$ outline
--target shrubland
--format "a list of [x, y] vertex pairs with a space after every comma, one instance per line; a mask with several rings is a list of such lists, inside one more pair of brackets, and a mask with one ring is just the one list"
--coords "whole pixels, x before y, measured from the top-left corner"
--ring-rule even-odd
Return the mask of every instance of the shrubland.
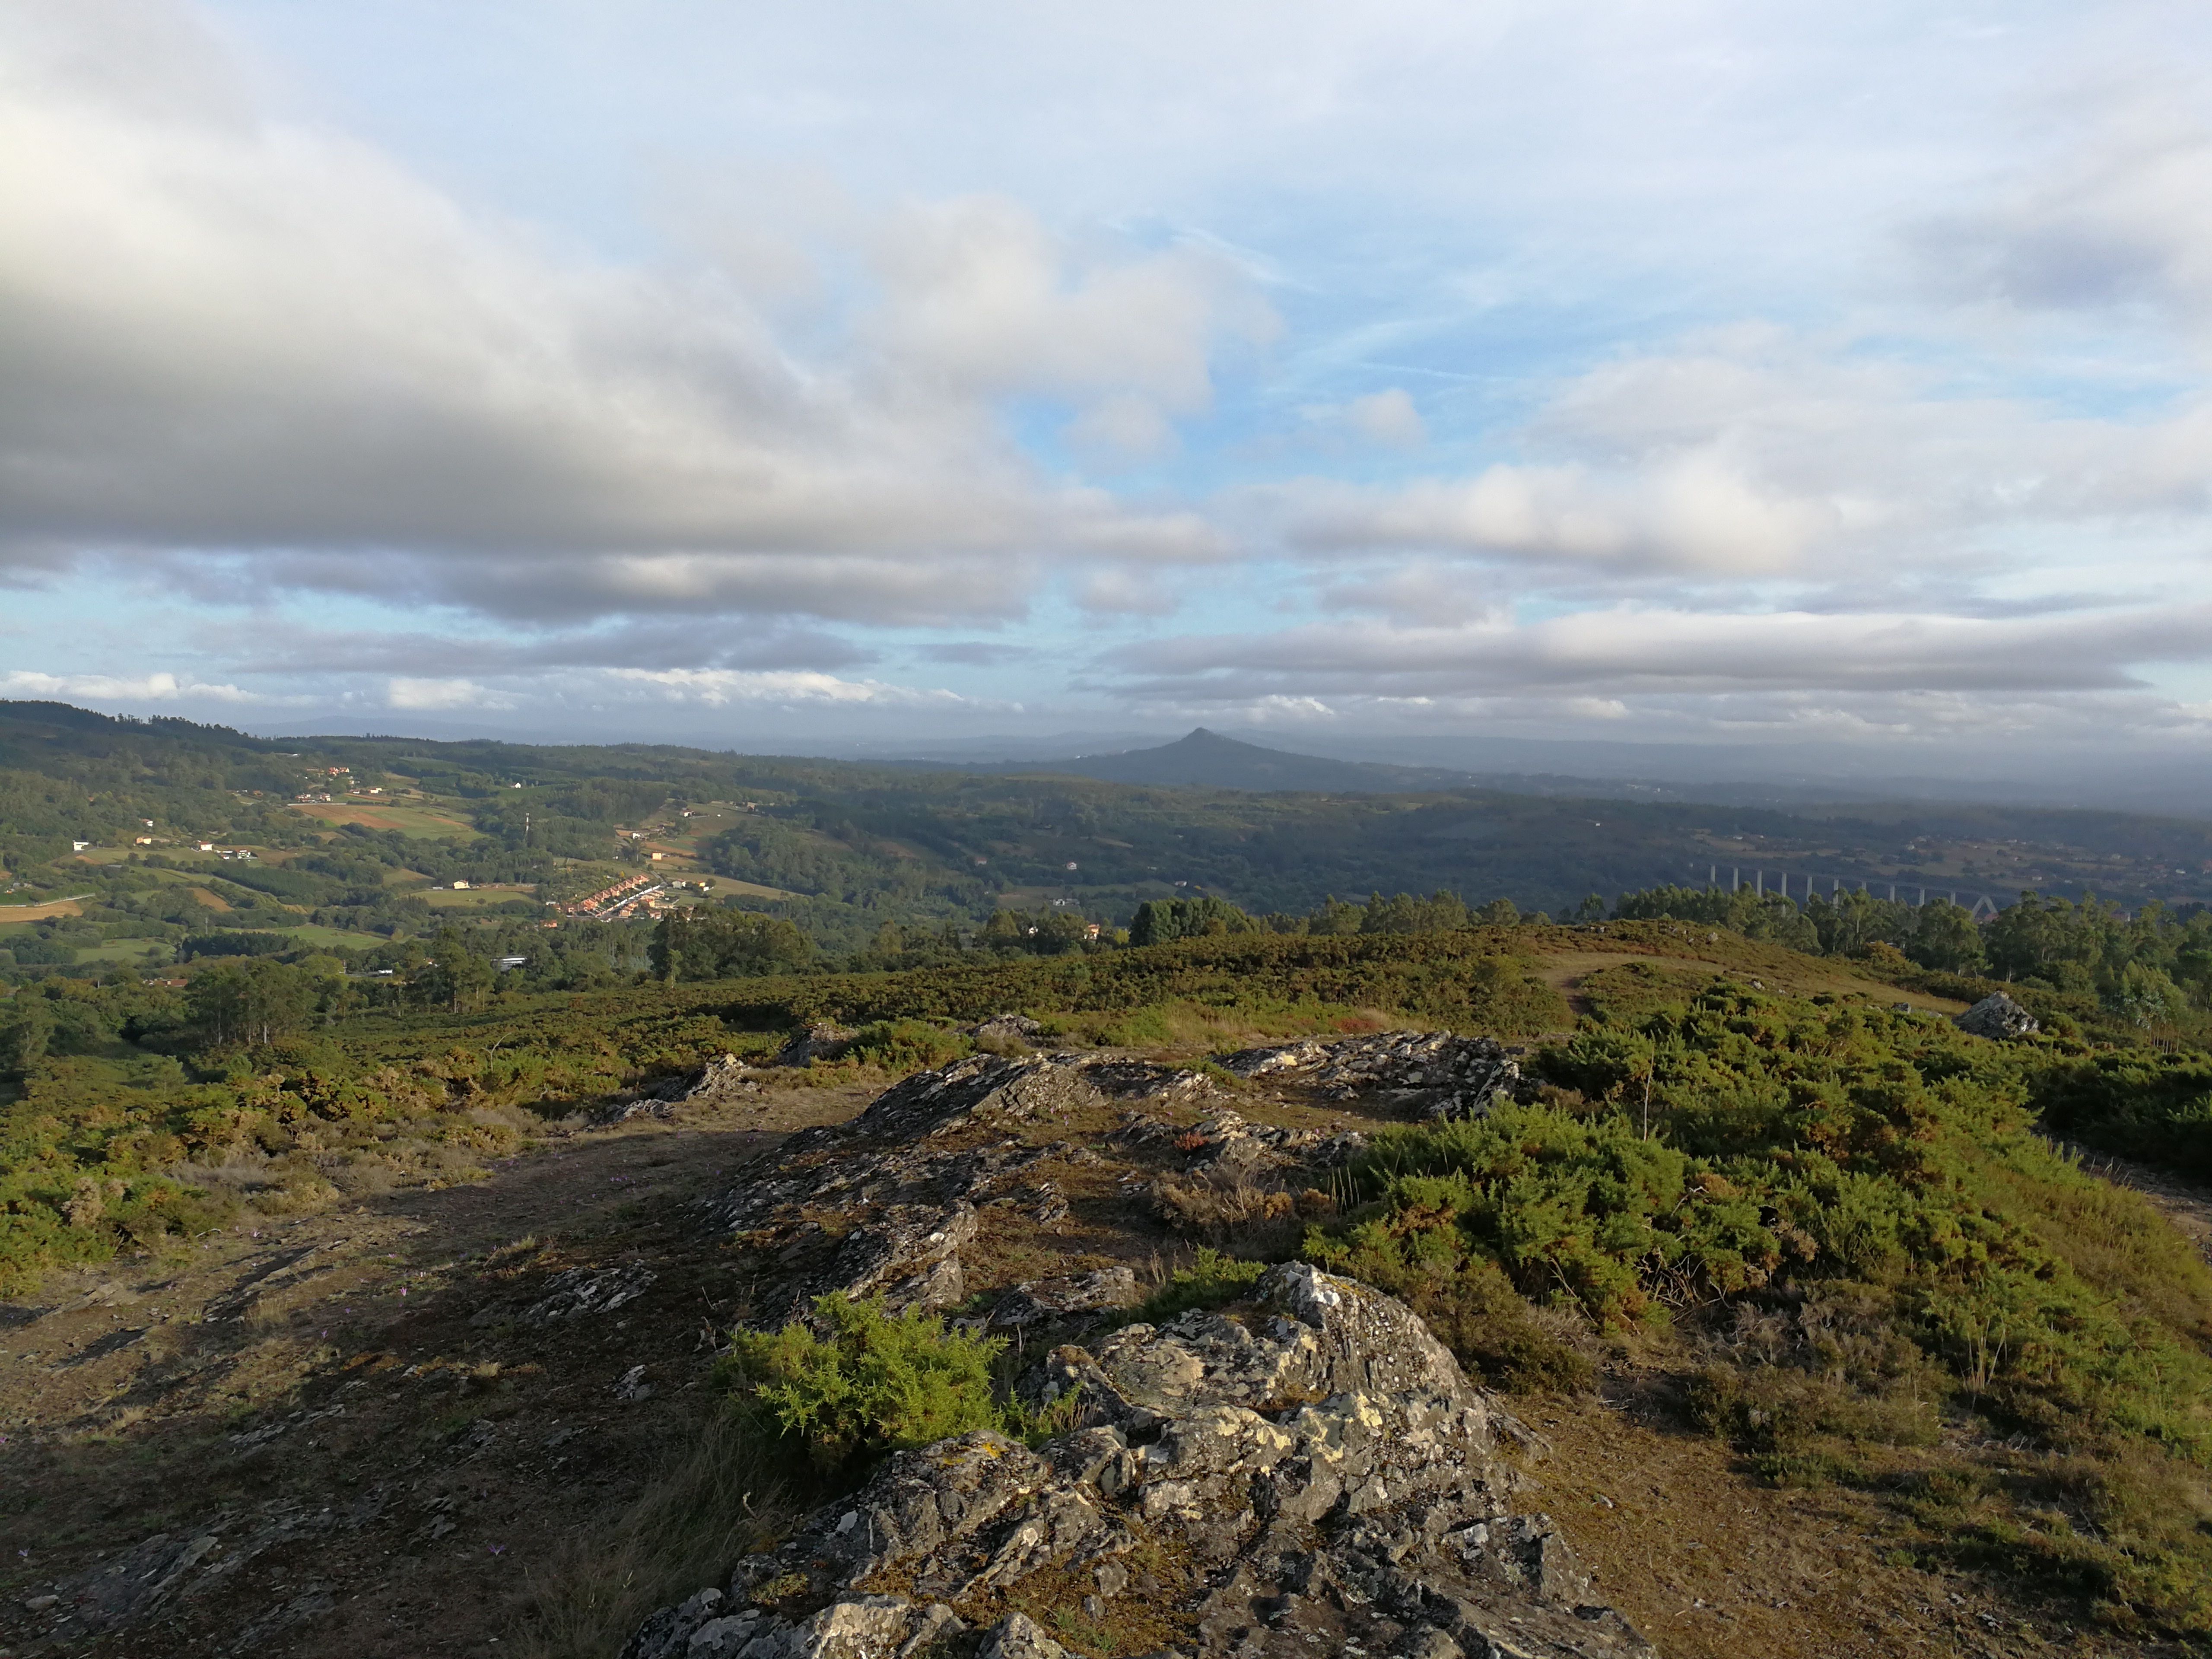
[[1403, 1295], [1473, 1362], [1509, 1386], [1571, 1386], [1588, 1358], [1528, 1310], [1571, 1315], [1595, 1345], [1653, 1356], [1683, 1377], [1689, 1413], [1777, 1481], [1842, 1481], [1889, 1494], [1919, 1522], [1930, 1555], [2006, 1566], [2087, 1593], [2118, 1624], [2212, 1632], [2212, 1274], [2195, 1249], [2136, 1195], [2096, 1178], [2039, 1132], [2035, 1101], [2091, 1077], [2112, 1091], [2114, 1068], [2082, 1057], [1986, 1043], [1923, 1016], [1772, 997], [1722, 983], [1686, 1002], [1545, 1047], [1535, 1059], [1550, 1093], [1468, 1121], [1385, 1132], [1352, 1165], [1349, 1215], [1308, 1235], [1307, 1255]]

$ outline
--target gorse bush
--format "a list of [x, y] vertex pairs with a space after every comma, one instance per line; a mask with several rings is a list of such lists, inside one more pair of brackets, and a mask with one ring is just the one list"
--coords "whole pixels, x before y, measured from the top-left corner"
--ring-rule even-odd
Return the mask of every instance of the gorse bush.
[[1146, 1322], [1162, 1323], [1193, 1309], [1212, 1308], [1237, 1300], [1248, 1294], [1267, 1269], [1265, 1262], [1237, 1259], [1210, 1246], [1201, 1246], [1192, 1267], [1174, 1270], [1170, 1278], [1136, 1312], [1136, 1318]]
[[2034, 1098], [2049, 1128], [2106, 1150], [2161, 1164], [2200, 1180], [2212, 1178], [2212, 1056], [2200, 1051], [2166, 1054], [2144, 1049], [2129, 1049], [2077, 1057], [2052, 1065], [2033, 1078]]
[[[2130, 1527], [2081, 1539], [2106, 1595], [2175, 1629], [2206, 1629], [2212, 1534], [2200, 1524], [2212, 1448], [2212, 1273], [2140, 1198], [2093, 1178], [2033, 1133], [2027, 1082], [2049, 1060], [1966, 1038], [1947, 1024], [1720, 988], [1626, 1028], [1585, 1032], [1539, 1056], [1536, 1069], [1582, 1099], [1502, 1107], [1482, 1120], [1384, 1133], [1352, 1166], [1354, 1208], [1307, 1243], [1315, 1259], [1406, 1294], [1462, 1352], [1495, 1374], [1511, 1370], [1493, 1274], [1527, 1297], [1622, 1329], [1735, 1310], [1726, 1364], [1692, 1389], [1700, 1419], [1741, 1443], [1778, 1479], [1826, 1466], [1820, 1437], [1892, 1445], [1924, 1443], [1943, 1401], [2034, 1445], [2112, 1463], [2132, 1491], [2148, 1467], [2198, 1497], [2179, 1510], [2132, 1509]], [[2089, 1066], [2074, 1077], [2087, 1097], [2118, 1085]], [[2194, 1079], [2176, 1066], [2169, 1093], [2185, 1100]]]
[[848, 1058], [890, 1071], [908, 1073], [945, 1066], [973, 1051], [973, 1042], [959, 1034], [919, 1020], [873, 1021], [860, 1029], [845, 1052]]
[[942, 1319], [917, 1308], [890, 1315], [879, 1297], [859, 1302], [833, 1292], [815, 1301], [813, 1323], [798, 1320], [771, 1334], [738, 1332], [725, 1364], [724, 1380], [739, 1400], [772, 1419], [782, 1433], [803, 1441], [814, 1462], [826, 1468], [844, 1467], [899, 1449], [985, 1428], [1019, 1432], [1025, 1425], [1010, 1417], [993, 1396], [992, 1365], [1005, 1342], [950, 1329]]

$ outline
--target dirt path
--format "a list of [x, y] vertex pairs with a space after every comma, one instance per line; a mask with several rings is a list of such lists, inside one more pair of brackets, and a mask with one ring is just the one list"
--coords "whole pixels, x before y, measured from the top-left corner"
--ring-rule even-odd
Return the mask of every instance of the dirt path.
[[[251, 1223], [174, 1259], [58, 1276], [29, 1304], [0, 1309], [0, 1655], [39, 1655], [66, 1638], [71, 1652], [174, 1659], [236, 1653], [399, 1658], [491, 1651], [586, 1520], [617, 1515], [684, 1433], [732, 1288], [714, 1243], [689, 1224], [685, 1207], [790, 1129], [851, 1115], [860, 1091], [789, 1091], [754, 1105], [586, 1133], [507, 1163], [488, 1182], [284, 1221]], [[149, 1601], [170, 1558], [207, 1540], [193, 1594]], [[611, 1308], [527, 1312], [563, 1284]]]
[[2137, 1190], [2198, 1248], [2212, 1264], [2212, 1191], [2192, 1184], [2171, 1173], [2081, 1145], [2063, 1141], [2057, 1144], [2080, 1157], [2085, 1170], [2116, 1184]]

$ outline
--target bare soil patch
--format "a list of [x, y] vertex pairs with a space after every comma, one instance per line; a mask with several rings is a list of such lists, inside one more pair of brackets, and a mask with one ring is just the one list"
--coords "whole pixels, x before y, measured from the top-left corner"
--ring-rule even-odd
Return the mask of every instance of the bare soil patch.
[[[542, 1578], [591, 1524], [622, 1513], [702, 1422], [706, 1364], [730, 1311], [729, 1274], [686, 1209], [791, 1129], [850, 1115], [870, 1089], [776, 1090], [754, 1103], [582, 1133], [501, 1166], [490, 1180], [219, 1234], [178, 1259], [117, 1263], [110, 1271], [60, 1275], [0, 1316], [0, 1654], [46, 1653], [60, 1631], [24, 1602], [166, 1530], [248, 1554], [222, 1582], [135, 1626], [70, 1643], [69, 1651], [159, 1659], [223, 1654], [404, 1656], [495, 1652]], [[561, 1273], [642, 1268], [653, 1277], [638, 1296], [611, 1311], [532, 1322], [522, 1316]]]

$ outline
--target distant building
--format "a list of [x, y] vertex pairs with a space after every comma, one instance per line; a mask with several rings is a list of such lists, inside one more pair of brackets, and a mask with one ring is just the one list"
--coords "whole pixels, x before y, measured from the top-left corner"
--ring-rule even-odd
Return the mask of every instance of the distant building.
[[84, 840], [73, 840], [72, 844], [73, 850], [81, 853], [88, 849], [94, 845], [91, 842]]
[[471, 885], [467, 880], [456, 880], [452, 884], [453, 890], [468, 890]]

